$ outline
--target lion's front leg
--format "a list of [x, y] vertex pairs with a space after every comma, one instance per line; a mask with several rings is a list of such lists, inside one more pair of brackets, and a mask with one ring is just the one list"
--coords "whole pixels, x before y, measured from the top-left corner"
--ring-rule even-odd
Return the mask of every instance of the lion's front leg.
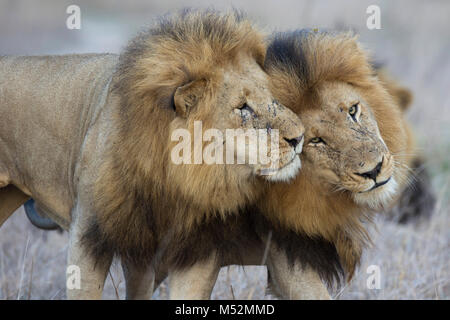
[[191, 267], [180, 270], [171, 270], [169, 273], [169, 281], [170, 299], [175, 300], [187, 299], [192, 300], [205, 300], [210, 299], [211, 294], [217, 279], [220, 270], [220, 266], [216, 258], [216, 254], [214, 253], [206, 260], [198, 262]]
[[131, 261], [127, 259], [122, 259], [122, 267], [125, 279], [126, 285], [126, 300], [148, 300], [152, 297], [155, 285], [155, 271], [153, 266], [142, 267], [137, 265]]
[[[97, 299], [101, 299], [105, 281], [113, 258], [113, 253], [106, 255], [101, 259], [96, 259], [82, 241], [83, 235], [88, 226], [89, 219], [84, 218], [80, 209], [76, 209], [73, 215], [75, 218], [70, 230], [70, 236], [68, 258], [67, 281], [67, 299], [80, 299], [84, 300]], [[80, 279], [75, 279], [78, 275]]]
[[268, 276], [269, 287], [273, 293], [283, 299], [302, 300], [327, 300], [331, 299], [327, 289], [317, 273], [309, 267], [304, 268], [297, 262], [292, 265], [288, 260], [285, 252], [276, 247], [276, 245], [272, 244], [269, 252], [267, 264], [269, 277]]
[[160, 285], [164, 281], [168, 274], [167, 268], [162, 265], [148, 267], [146, 268], [138, 267], [131, 262], [122, 260], [122, 267], [126, 284], [126, 300], [149, 300]]

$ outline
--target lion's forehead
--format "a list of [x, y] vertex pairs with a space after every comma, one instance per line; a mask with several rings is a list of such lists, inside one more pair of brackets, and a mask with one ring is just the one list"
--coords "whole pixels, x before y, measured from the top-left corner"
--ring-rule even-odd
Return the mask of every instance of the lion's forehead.
[[255, 60], [245, 59], [240, 61], [235, 65], [231, 65], [226, 68], [221, 70], [223, 82], [223, 85], [228, 87], [234, 85], [240, 85], [243, 92], [247, 91], [251, 92], [252, 88], [267, 89], [269, 86], [269, 80], [268, 76], [258, 65]]
[[367, 115], [362, 124], [355, 124], [347, 117], [345, 112], [341, 112], [338, 108], [331, 109], [325, 108], [319, 108], [300, 113], [300, 117], [306, 129], [307, 140], [318, 136], [327, 142], [327, 148], [315, 148], [323, 156], [329, 157], [333, 161], [339, 161], [341, 168], [350, 159], [356, 158], [363, 159], [387, 152], [385, 144], [380, 136], [376, 120], [372, 115]]

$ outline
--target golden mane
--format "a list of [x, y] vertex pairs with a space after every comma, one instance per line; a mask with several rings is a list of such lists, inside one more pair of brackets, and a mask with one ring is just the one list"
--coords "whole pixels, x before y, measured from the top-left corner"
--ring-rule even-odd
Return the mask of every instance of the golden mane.
[[239, 55], [246, 54], [252, 57], [262, 66], [265, 58], [265, 45], [261, 34], [254, 28], [250, 22], [237, 12], [233, 14], [219, 14], [214, 11], [195, 11], [185, 10], [180, 13], [161, 18], [156, 27], [142, 33], [130, 42], [120, 59], [115, 81], [115, 89], [123, 98], [122, 102], [125, 114], [134, 122], [145, 117], [144, 111], [150, 112], [153, 108], [171, 107], [171, 97], [175, 89], [193, 79], [215, 79], [218, 68], [234, 63]]
[[[313, 101], [320, 101], [318, 89], [322, 83], [334, 81], [348, 83], [355, 87], [369, 104], [377, 121], [380, 132], [391, 154], [400, 155], [408, 147], [404, 121], [399, 107], [380, 82], [371, 66], [367, 53], [358, 44], [355, 37], [349, 34], [333, 34], [310, 31], [296, 31], [296, 32], [277, 34], [270, 42], [266, 56], [265, 66], [272, 79], [272, 91], [279, 101], [301, 116], [302, 110], [314, 107]], [[320, 237], [334, 244], [341, 263], [350, 279], [359, 263], [363, 249], [370, 241], [364, 221], [371, 221], [372, 212], [365, 206], [360, 206], [346, 193], [329, 193], [324, 191], [320, 183], [315, 183], [315, 174], [303, 168], [292, 185], [275, 185], [267, 196], [262, 211], [266, 213], [280, 234], [286, 229], [311, 237]], [[404, 183], [405, 171], [401, 163], [397, 171], [400, 184]], [[335, 274], [341, 267], [331, 262], [328, 268], [329, 273]], [[406, 157], [399, 156], [397, 161], [405, 164]], [[292, 245], [284, 244], [281, 236], [279, 241], [281, 246], [292, 247]], [[298, 256], [293, 248], [289, 254], [293, 256]]]
[[[228, 65], [233, 64], [243, 55], [251, 57], [262, 66], [265, 58], [265, 48], [263, 36], [253, 28], [250, 22], [237, 13], [223, 15], [213, 11], [185, 11], [163, 18], [155, 27], [132, 40], [122, 55], [112, 81], [112, 95], [118, 99], [118, 109], [114, 116], [114, 125], [119, 130], [109, 139], [110, 151], [106, 161], [102, 166], [95, 188], [96, 221], [92, 221], [90, 230], [85, 235], [85, 241], [97, 257], [102, 257], [102, 253], [112, 251], [135, 261], [139, 264], [148, 264], [159, 248], [169, 260], [178, 259], [176, 254], [192, 248], [184, 248], [183, 237], [188, 238], [191, 231], [201, 223], [217, 216], [225, 217], [229, 213], [238, 212], [239, 208], [257, 195], [252, 179], [246, 182], [224, 166], [196, 165], [188, 168], [184, 165], [176, 166], [170, 163], [170, 134], [175, 119], [173, 98], [175, 89], [197, 79], [208, 79], [207, 97], [213, 94], [216, 80], [220, 81], [221, 70]], [[197, 249], [197, 255], [188, 257], [190, 262], [207, 257], [214, 248], [203, 241], [204, 250]], [[210, 108], [206, 102], [204, 117], [197, 115], [204, 122], [212, 121], [206, 117]]]

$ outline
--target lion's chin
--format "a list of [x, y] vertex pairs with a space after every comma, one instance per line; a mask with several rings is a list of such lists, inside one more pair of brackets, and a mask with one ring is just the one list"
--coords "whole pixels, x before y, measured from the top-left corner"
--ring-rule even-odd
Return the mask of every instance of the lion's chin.
[[267, 180], [273, 182], [287, 182], [293, 179], [298, 173], [301, 168], [301, 162], [300, 158], [298, 154], [297, 153], [294, 157], [288, 164], [281, 168], [275, 171], [272, 171], [267, 174], [262, 174], [263, 177]]
[[352, 193], [354, 201], [359, 205], [363, 205], [375, 210], [380, 209], [384, 206], [388, 205], [391, 200], [393, 199], [398, 187], [396, 180], [392, 177], [387, 183], [382, 186], [367, 192], [357, 193], [356, 192]]

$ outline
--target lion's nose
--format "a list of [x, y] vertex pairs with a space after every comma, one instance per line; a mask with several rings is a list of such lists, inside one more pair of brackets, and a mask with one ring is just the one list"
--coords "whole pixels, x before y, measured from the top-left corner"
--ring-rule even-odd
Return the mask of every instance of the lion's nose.
[[301, 143], [303, 139], [303, 135], [299, 136], [295, 138], [290, 139], [286, 138], [284, 138], [285, 141], [295, 149], [299, 143]]
[[356, 174], [368, 179], [372, 179], [372, 180], [376, 181], [376, 178], [379, 174], [381, 170], [383, 162], [383, 160], [377, 164], [374, 169], [371, 170], [363, 173], [356, 173]]

